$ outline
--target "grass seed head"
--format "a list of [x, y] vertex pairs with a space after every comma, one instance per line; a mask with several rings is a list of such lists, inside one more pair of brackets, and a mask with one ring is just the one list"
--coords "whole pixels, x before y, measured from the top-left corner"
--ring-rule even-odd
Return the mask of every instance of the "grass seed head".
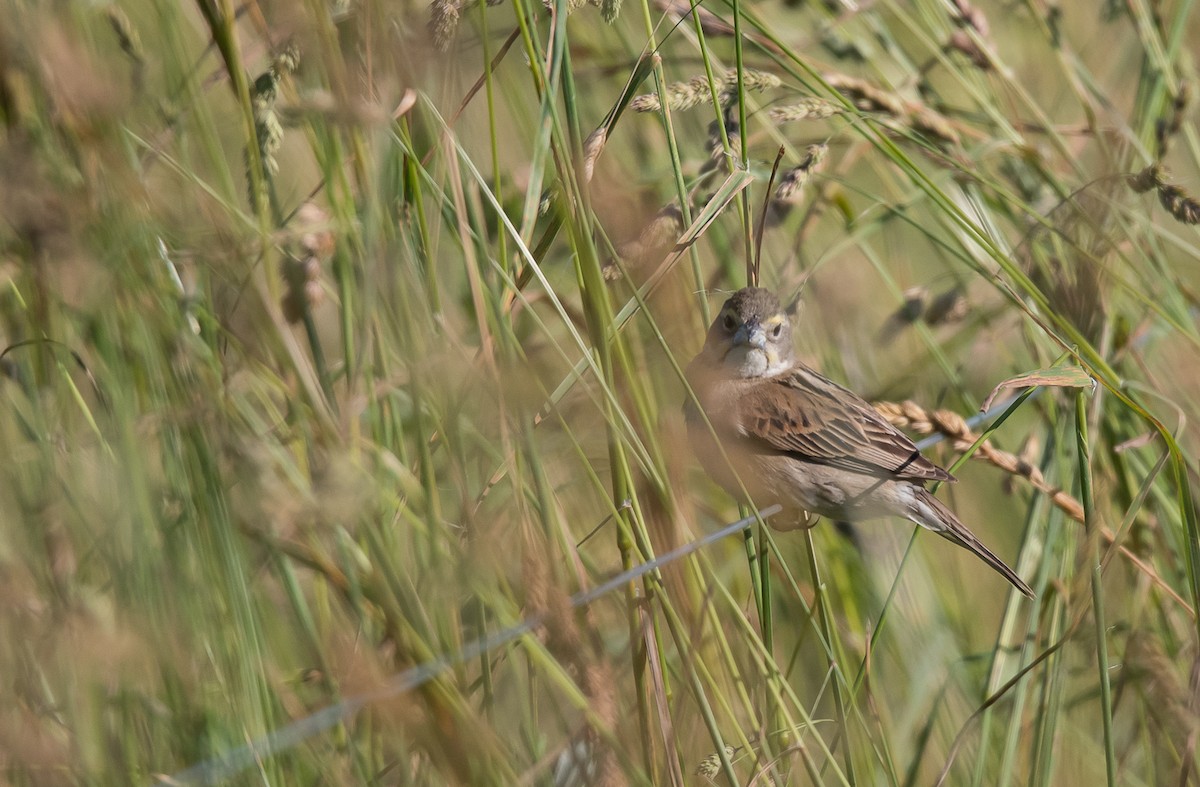
[[1128, 176], [1127, 183], [1134, 192], [1141, 194], [1164, 185], [1166, 181], [1166, 172], [1160, 163], [1155, 162], [1136, 174]]
[[906, 115], [904, 103], [896, 96], [878, 88], [865, 80], [842, 74], [834, 73], [825, 76], [826, 83], [844, 95], [862, 111], [884, 112], [899, 117]]
[[1195, 224], [1200, 223], [1200, 202], [1178, 185], [1168, 184], [1159, 187], [1158, 192], [1160, 203], [1176, 220], [1186, 224]]
[[813, 174], [819, 171], [823, 166], [828, 149], [826, 144], [815, 144], [809, 146], [800, 164], [784, 173], [780, 180], [768, 210], [766, 221], [769, 226], [776, 226], [784, 220], [794, 206], [802, 202], [803, 188]]
[[601, 126], [594, 131], [588, 136], [583, 145], [583, 158], [582, 162], [585, 185], [593, 179], [595, 163], [606, 145], [608, 133], [607, 127]]
[[947, 118], [926, 106], [918, 104], [908, 106], [910, 124], [916, 130], [932, 136], [952, 145], [957, 145], [960, 141], [960, 137]]
[[[710, 780], [715, 778], [721, 771], [722, 767], [720, 755], [716, 751], [706, 756], [700, 763], [696, 770], [696, 774]], [[724, 750], [727, 759], [731, 758], [737, 753], [733, 746], [726, 746]]]
[[[707, 75], [699, 75], [686, 81], [670, 83], [662, 92], [670, 109], [681, 111], [712, 103], [712, 91]], [[760, 92], [782, 86], [780, 78], [767, 72], [744, 68], [742, 83], [746, 91]], [[718, 89], [718, 99], [723, 106], [727, 106], [737, 99], [737, 69], [729, 69], [721, 79]], [[662, 103], [658, 92], [638, 95], [630, 103], [630, 108], [637, 112], [649, 112], [661, 110]]]
[[843, 108], [827, 100], [815, 97], [806, 97], [797, 102], [780, 107], [773, 108], [768, 111], [768, 117], [774, 122], [778, 124], [814, 119], [823, 119], [844, 113]]
[[433, 0], [430, 9], [429, 29], [436, 49], [443, 52], [448, 51], [458, 28], [460, 16], [460, 9], [456, 0]]

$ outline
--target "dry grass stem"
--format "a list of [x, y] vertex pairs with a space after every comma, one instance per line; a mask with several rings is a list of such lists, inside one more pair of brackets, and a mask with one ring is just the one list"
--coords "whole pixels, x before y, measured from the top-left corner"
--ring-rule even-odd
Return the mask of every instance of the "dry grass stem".
[[[873, 407], [892, 425], [921, 434], [939, 433], [951, 439], [953, 447], [959, 451], [968, 450], [980, 437], [973, 432], [961, 416], [951, 411], [944, 410], [928, 411], [913, 401], [907, 399], [904, 403], [874, 402]], [[996, 448], [987, 440], [978, 447], [973, 457], [990, 463], [1015, 477], [1025, 478], [1034, 488], [1048, 496], [1053, 504], [1074, 521], [1083, 524], [1084, 512], [1081, 503], [1063, 490], [1048, 483], [1039, 469], [1025, 458]], [[1191, 615], [1195, 615], [1194, 609], [1158, 573], [1152, 566], [1125, 546], [1121, 545], [1116, 547], [1123, 557], [1145, 575]], [[1116, 545], [1116, 536], [1108, 526], [1098, 526], [1098, 532], [1107, 545]]]
[[[972, 431], [963, 417], [953, 411], [943, 410], [928, 411], [913, 401], [909, 400], [902, 403], [878, 402], [872, 405], [892, 425], [921, 434], [939, 433], [951, 439], [953, 448], [958, 451], [967, 451], [980, 437]], [[974, 458], [986, 461], [1012, 475], [1026, 478], [1034, 488], [1049, 496], [1054, 504], [1075, 521], [1084, 522], [1083, 506], [1065, 491], [1048, 483], [1038, 468], [1016, 455], [996, 448], [988, 441], [984, 441], [975, 452]]]

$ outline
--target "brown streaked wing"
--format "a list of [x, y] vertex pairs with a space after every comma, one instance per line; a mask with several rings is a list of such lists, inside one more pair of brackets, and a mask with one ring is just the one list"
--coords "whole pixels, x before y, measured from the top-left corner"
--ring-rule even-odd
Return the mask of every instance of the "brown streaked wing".
[[755, 438], [777, 450], [796, 454], [805, 460], [880, 477], [914, 481], [954, 480], [951, 475], [921, 455], [912, 440], [885, 420], [859, 396], [813, 371], [798, 364], [792, 372], [767, 380], [749, 389], [739, 404], [741, 429], [749, 437]]

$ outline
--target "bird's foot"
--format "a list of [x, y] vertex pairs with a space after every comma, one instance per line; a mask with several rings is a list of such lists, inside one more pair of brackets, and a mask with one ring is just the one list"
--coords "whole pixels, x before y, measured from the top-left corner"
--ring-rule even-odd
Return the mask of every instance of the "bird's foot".
[[812, 528], [819, 521], [819, 516], [800, 509], [783, 510], [778, 516], [769, 519], [769, 524], [775, 531], [784, 532]]

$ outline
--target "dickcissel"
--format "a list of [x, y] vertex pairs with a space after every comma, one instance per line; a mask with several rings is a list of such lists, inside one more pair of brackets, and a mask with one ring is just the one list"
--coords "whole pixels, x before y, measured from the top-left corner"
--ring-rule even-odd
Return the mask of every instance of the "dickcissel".
[[912, 440], [881, 417], [864, 399], [793, 359], [790, 318], [772, 292], [752, 286], [736, 292], [725, 303], [708, 331], [703, 349], [688, 366], [686, 376], [700, 406], [689, 397], [685, 411], [691, 445], [709, 475], [735, 497], [762, 506], [773, 504], [838, 520], [853, 521], [895, 515], [914, 522], [974, 553], [1025, 595], [1033, 598], [1032, 589], [957, 519], [956, 515], [925, 488], [926, 482], [955, 480], [949, 473], [922, 456]]

